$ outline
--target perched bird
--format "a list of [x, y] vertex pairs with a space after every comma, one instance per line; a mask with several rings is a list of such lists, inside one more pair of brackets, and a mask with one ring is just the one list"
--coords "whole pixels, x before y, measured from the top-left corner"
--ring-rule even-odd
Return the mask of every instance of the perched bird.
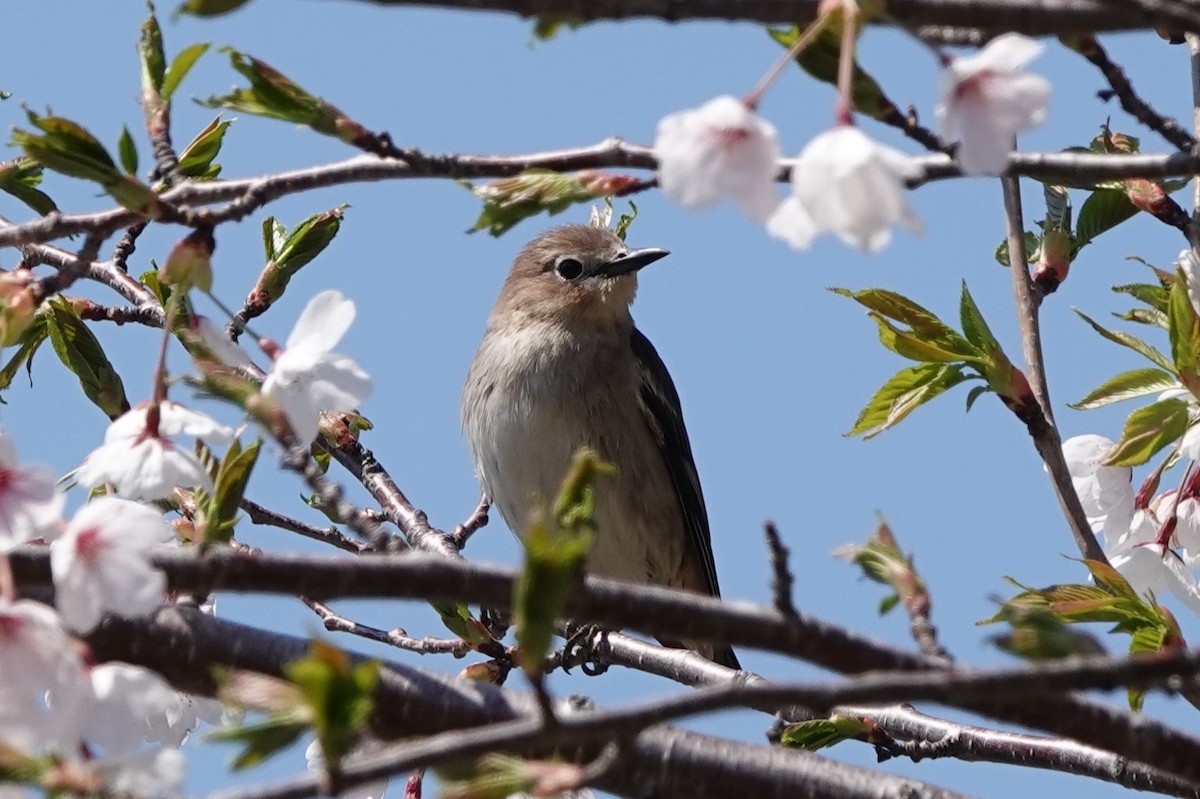
[[[669, 254], [663, 249], [632, 249], [603, 226], [567, 225], [544, 233], [521, 249], [488, 320], [486, 331], [468, 372], [461, 408], [462, 423], [483, 488], [510, 528], [520, 533], [528, 522], [535, 497], [554, 498], [576, 451], [586, 444], [617, 469], [617, 474], [597, 486], [597, 536], [588, 555], [587, 570], [595, 575], [719, 595], [707, 513], [675, 386], [654, 347], [635, 326], [629, 308], [637, 288], [637, 271]], [[663, 641], [672, 646], [687, 646], [723, 665], [739, 667], [731, 647]]]

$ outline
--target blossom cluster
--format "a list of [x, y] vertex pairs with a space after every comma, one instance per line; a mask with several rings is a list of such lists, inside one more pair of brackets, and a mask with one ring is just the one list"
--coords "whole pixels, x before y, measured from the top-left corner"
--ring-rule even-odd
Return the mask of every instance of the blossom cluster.
[[[165, 600], [166, 577], [154, 564], [155, 552], [181, 545], [160, 509], [145, 502], [168, 500], [169, 505], [214, 488], [212, 475], [192, 442], [215, 448], [231, 445], [237, 431], [202, 413], [165, 398], [165, 384], [152, 399], [137, 405], [111, 423], [101, 444], [72, 475], [77, 483], [103, 494], [88, 501], [68, 520], [64, 517], [65, 498], [53, 474], [45, 467], [20, 463], [12, 438], [0, 429], [0, 558], [18, 546], [38, 542], [48, 545], [54, 591], [54, 608], [0, 591], [0, 745], [29, 755], [52, 754], [66, 765], [83, 756], [88, 760], [81, 772], [100, 783], [84, 791], [149, 797], [177, 793], [183, 778], [183, 758], [177, 748], [200, 721], [219, 722], [223, 710], [218, 702], [178, 693], [152, 671], [124, 663], [89, 664], [83, 645], [71, 636], [93, 631], [106, 613], [131, 618], [153, 613]], [[274, 362], [260, 389], [263, 404], [278, 409], [293, 439], [307, 445], [317, 436], [322, 412], [351, 410], [370, 393], [371, 380], [353, 360], [332, 351], [355, 317], [354, 304], [337, 292], [327, 290], [309, 302], [283, 348], [266, 347]], [[208, 351], [232, 369], [249, 367], [249, 356], [215, 332], [211, 324], [201, 323], [199, 335]], [[18, 794], [13, 786], [0, 784], [0, 795]]]
[[[659, 162], [659, 184], [666, 195], [687, 208], [699, 209], [731, 198], [754, 220], [765, 224], [769, 233], [797, 248], [807, 248], [819, 233], [832, 232], [849, 244], [867, 252], [875, 252], [889, 243], [893, 223], [919, 233], [922, 225], [906, 201], [907, 182], [918, 179], [923, 171], [912, 158], [867, 136], [846, 118], [808, 143], [791, 166], [792, 195], [781, 201], [773, 185], [779, 170], [780, 148], [776, 128], [756, 114], [750, 104], [730, 96], [719, 96], [700, 107], [671, 114], [660, 120], [654, 149]], [[993, 175], [1003, 172], [1016, 134], [1043, 122], [1051, 88], [1045, 77], [1025, 72], [1024, 67], [1041, 52], [1042, 45], [1017, 33], [997, 37], [973, 56], [946, 59], [941, 96], [935, 112], [946, 140], [958, 143], [956, 157], [964, 174]]]

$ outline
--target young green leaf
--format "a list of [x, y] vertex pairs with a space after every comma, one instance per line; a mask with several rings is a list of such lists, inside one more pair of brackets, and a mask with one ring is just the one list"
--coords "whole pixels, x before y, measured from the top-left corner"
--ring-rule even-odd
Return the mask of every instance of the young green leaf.
[[1168, 311], [1168, 330], [1173, 360], [1177, 373], [1185, 383], [1191, 384], [1200, 369], [1200, 320], [1195, 311], [1188, 295], [1187, 280], [1180, 271], [1170, 292]]
[[[839, 18], [828, 25], [821, 18], [809, 24], [824, 26], [807, 47], [795, 56], [795, 61], [802, 70], [817, 80], [836, 86], [838, 82], [838, 70], [842, 33], [841, 27], [843, 23]], [[877, 81], [855, 61], [853, 67], [851, 90], [852, 106], [855, 110], [889, 124], [903, 123], [904, 115], [896, 104], [888, 98]], [[798, 26], [782, 29], [768, 28], [767, 32], [771, 38], [786, 49], [790, 49], [805, 32]]]
[[[1025, 254], [1027, 263], [1035, 261], [1040, 246], [1041, 238], [1035, 233], [1027, 231], [1024, 236], [1024, 242]], [[997, 247], [995, 251], [994, 256], [997, 262], [1006, 267], [1010, 266], [1007, 240], [1003, 240]]]
[[355, 663], [345, 652], [319, 639], [314, 639], [308, 656], [287, 664], [283, 669], [285, 676], [297, 686], [311, 714], [313, 730], [320, 745], [327, 769], [336, 773], [342, 758], [364, 731], [374, 707], [374, 692], [379, 678], [380, 666], [378, 661], [363, 661]]
[[288, 717], [272, 716], [262, 721], [246, 725], [219, 727], [210, 731], [205, 737], [210, 741], [241, 744], [242, 748], [230, 764], [234, 771], [247, 769], [258, 765], [291, 746], [309, 730], [310, 725], [307, 720]]
[[332, 104], [309, 92], [266, 63], [231, 48], [224, 48], [234, 69], [245, 77], [250, 83], [249, 87], [237, 88], [228, 95], [208, 98], [199, 102], [209, 107], [224, 108], [247, 114], [277, 119], [306, 126], [315, 131], [357, 146], [363, 146], [376, 139], [369, 131]]
[[177, 88], [198, 60], [209, 48], [209, 43], [195, 43], [180, 51], [172, 61], [163, 76], [160, 91], [163, 100], [169, 102]]
[[179, 164], [181, 172], [187, 177], [197, 180], [212, 180], [219, 176], [222, 166], [214, 162], [221, 149], [224, 136], [231, 123], [218, 115], [204, 127], [179, 154]]
[[967, 361], [977, 362], [983, 360], [977, 352], [967, 356], [943, 348], [937, 343], [922, 338], [917, 334], [900, 329], [880, 314], [873, 311], [868, 314], [879, 326], [879, 337], [882, 344], [890, 350], [908, 359], [928, 363], [953, 363]]
[[0, 190], [11, 195], [40, 215], [45, 215], [57, 210], [57, 206], [48, 195], [36, 188], [41, 183], [43, 167], [37, 161], [26, 156], [22, 156], [0, 164]]
[[175, 10], [175, 15], [186, 14], [202, 17], [209, 17], [222, 15], [233, 11], [246, 4], [250, 0], [186, 0]]
[[1128, 220], [1138, 213], [1138, 209], [1131, 203], [1123, 189], [1097, 189], [1085, 200], [1079, 212], [1075, 232], [1075, 251], [1077, 252], [1103, 233]]
[[1087, 410], [1130, 399], [1162, 392], [1166, 390], [1179, 387], [1178, 381], [1173, 374], [1154, 368], [1143, 368], [1122, 373], [1108, 380], [1090, 392], [1078, 402], [1068, 405], [1077, 410]]
[[1112, 287], [1114, 292], [1127, 294], [1147, 305], [1152, 309], [1165, 315], [1168, 309], [1170, 292], [1169, 287], [1165, 287], [1160, 284], [1127, 284]]
[[1181, 437], [1187, 428], [1189, 419], [1188, 403], [1180, 399], [1171, 398], [1159, 401], [1133, 411], [1127, 418], [1121, 440], [1104, 461], [1105, 465], [1118, 466], [1134, 466], [1144, 464], [1158, 452]]
[[118, 154], [121, 165], [125, 172], [131, 175], [136, 175], [138, 168], [138, 158], [136, 146], [132, 137], [127, 127], [123, 127], [118, 142]]
[[839, 288], [830, 288], [832, 292], [852, 299], [879, 315], [909, 326], [917, 338], [961, 359], [978, 358], [983, 354], [978, 348], [928, 310], [906, 297], [897, 293], [877, 288], [855, 291]]
[[49, 311], [45, 316], [49, 337], [55, 351], [64, 365], [78, 377], [85, 395], [113, 420], [130, 409], [121, 379], [104, 352], [99, 342], [87, 327], [68, 301], [59, 295], [49, 300]]
[[870, 438], [897, 424], [919, 407], [950, 388], [970, 378], [959, 365], [945, 364], [924, 364], [900, 370], [878, 389], [860, 413], [853, 427], [844, 435], [849, 436], [861, 435], [865, 438]]
[[161, 95], [166, 65], [161, 29], [157, 20], [153, 3], [147, 1], [148, 17], [141, 27], [138, 48], [142, 72], [142, 91], [156, 95]]
[[234, 441], [225, 457], [221, 460], [214, 482], [214, 489], [204, 509], [205, 531], [205, 541], [227, 543], [232, 536], [243, 496], [261, 447], [260, 440], [243, 449], [238, 441]]
[[1076, 313], [1104, 338], [1133, 350], [1165, 370], [1174, 373], [1174, 365], [1164, 355], [1151, 345], [1123, 331], [1111, 331], [1100, 325], [1080, 310], [1074, 309]]
[[596, 532], [594, 515], [596, 484], [601, 477], [612, 473], [613, 468], [600, 460], [594, 451], [584, 448], [577, 453], [551, 510], [538, 508], [523, 538], [525, 552], [524, 567], [514, 587], [513, 606], [518, 648], [517, 661], [532, 681], [540, 678], [554, 632], [554, 623], [560, 617], [571, 590], [583, 577], [584, 559]]
[[960, 306], [960, 318], [963, 331], [966, 338], [978, 351], [989, 355], [1001, 351], [1000, 344], [994, 336], [969, 292], [965, 279], [962, 284], [962, 292]]
[[527, 171], [515, 176], [480, 185], [462, 184], [485, 204], [474, 225], [468, 232], [486, 230], [493, 236], [498, 237], [526, 218], [545, 212], [552, 216], [561, 213], [574, 204], [617, 195], [638, 182], [635, 178], [591, 171], [569, 174], [563, 174], [547, 170], [538, 169]]
[[[274, 222], [271, 227], [271, 256], [254, 289], [254, 293], [261, 292], [271, 303], [281, 297], [291, 279], [301, 268], [309, 263], [328, 247], [339, 232], [346, 205], [342, 205], [309, 217], [296, 226], [280, 243], [278, 239]], [[264, 223], [264, 237], [266, 234], [266, 223]]]
[[855, 717], [843, 715], [834, 715], [827, 719], [816, 719], [788, 724], [781, 732], [780, 743], [786, 747], [814, 751], [827, 748], [846, 740], [870, 740], [870, 736], [874, 731], [874, 724]]

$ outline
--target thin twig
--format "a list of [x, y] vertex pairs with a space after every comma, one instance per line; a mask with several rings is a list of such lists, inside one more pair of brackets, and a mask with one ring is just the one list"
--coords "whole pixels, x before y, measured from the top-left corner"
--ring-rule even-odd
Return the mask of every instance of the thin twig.
[[370, 551], [370, 545], [352, 539], [343, 534], [336, 526], [317, 527], [271, 510], [249, 499], [243, 499], [240, 506], [247, 514], [252, 524], [270, 526], [296, 533], [305, 537], [329, 544], [343, 550], [357, 554]]
[[768, 519], [764, 524], [764, 530], [770, 554], [770, 561], [772, 569], [772, 579], [771, 586], [774, 608], [782, 615], [789, 618], [796, 618], [797, 612], [792, 597], [794, 579], [789, 566], [789, 551], [782, 541], [775, 523]]
[[481, 528], [487, 525], [489, 521], [490, 501], [486, 495], [482, 495], [477, 506], [470, 516], [462, 523], [456, 526], [449, 536], [450, 541], [459, 552], [464, 549], [471, 536]]
[[302, 601], [320, 617], [326, 630], [333, 632], [344, 632], [401, 649], [421, 654], [450, 654], [459, 659], [474, 650], [469, 644], [461, 639], [413, 638], [403, 629], [384, 630], [359, 623], [343, 615], [339, 614], [327, 605], [318, 601], [302, 597]]
[[1059, 501], [1078, 548], [1083, 557], [1107, 563], [1106, 557], [1092, 530], [1076, 493], [1062, 450], [1061, 440], [1054, 422], [1042, 352], [1039, 321], [1040, 291], [1030, 276], [1025, 252], [1024, 231], [1018, 178], [1010, 175], [1001, 178], [1003, 190], [1010, 270], [1025, 363], [1025, 371], [1038, 408], [1023, 407], [1026, 422], [1038, 452], [1046, 466]]
[[1137, 93], [1121, 66], [1110, 59], [1106, 50], [1094, 36], [1083, 36], [1071, 43], [1072, 48], [1078, 52], [1101, 71], [1124, 110], [1144, 125], [1160, 134], [1165, 140], [1183, 152], [1191, 152], [1198, 141], [1174, 119], [1158, 112]]

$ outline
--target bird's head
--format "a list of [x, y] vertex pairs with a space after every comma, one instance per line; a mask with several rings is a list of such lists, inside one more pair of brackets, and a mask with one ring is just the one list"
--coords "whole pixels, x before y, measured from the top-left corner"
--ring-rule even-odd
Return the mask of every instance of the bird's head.
[[572, 324], [610, 325], [629, 321], [628, 308], [636, 293], [637, 272], [643, 267], [669, 254], [666, 250], [654, 248], [632, 249], [606, 228], [588, 225], [568, 225], [549, 230], [526, 245], [518, 254], [497, 304], [497, 312], [513, 313]]

